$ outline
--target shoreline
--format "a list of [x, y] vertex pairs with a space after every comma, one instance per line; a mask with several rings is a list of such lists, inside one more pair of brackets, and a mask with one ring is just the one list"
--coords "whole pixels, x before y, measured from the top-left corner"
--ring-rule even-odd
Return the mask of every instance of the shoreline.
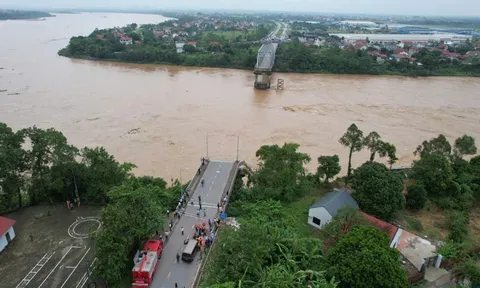
[[[88, 57], [68, 56], [57, 54], [58, 56], [76, 60], [82, 60], [96, 62], [108, 62], [120, 64], [156, 65], [191, 68], [201, 68], [224, 69], [229, 69], [245, 71], [251, 71], [253, 74], [253, 68], [238, 67], [206, 66], [184, 65], [178, 65], [173, 63], [161, 62], [141, 62], [127, 61], [115, 59], [105, 59]], [[416, 79], [417, 78], [425, 78], [452, 77], [457, 78], [461, 77], [476, 78], [480, 78], [480, 74], [469, 75], [465, 74], [458, 74], [422, 75], [394, 74], [396, 73], [388, 74], [371, 74], [349, 73], [329, 73], [324, 71], [316, 72], [283, 71], [273, 69], [271, 73], [298, 74], [321, 75], [341, 75], [374, 76], [380, 76], [410, 78]]]

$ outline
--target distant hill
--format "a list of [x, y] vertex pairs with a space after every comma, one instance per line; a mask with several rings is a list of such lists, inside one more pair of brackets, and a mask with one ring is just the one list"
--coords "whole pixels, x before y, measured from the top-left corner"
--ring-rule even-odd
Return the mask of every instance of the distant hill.
[[38, 11], [33, 11], [13, 10], [0, 10], [0, 20], [16, 20], [35, 19], [47, 17], [55, 17], [55, 15], [50, 14], [50, 13]]

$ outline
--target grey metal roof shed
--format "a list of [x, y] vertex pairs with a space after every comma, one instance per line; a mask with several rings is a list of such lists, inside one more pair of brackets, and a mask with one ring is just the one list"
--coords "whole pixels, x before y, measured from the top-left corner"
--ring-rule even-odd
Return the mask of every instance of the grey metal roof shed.
[[317, 202], [309, 207], [312, 208], [324, 207], [332, 217], [336, 215], [338, 210], [348, 206], [354, 208], [358, 208], [358, 204], [356, 202], [349, 193], [344, 190], [339, 191], [333, 191], [328, 193]]

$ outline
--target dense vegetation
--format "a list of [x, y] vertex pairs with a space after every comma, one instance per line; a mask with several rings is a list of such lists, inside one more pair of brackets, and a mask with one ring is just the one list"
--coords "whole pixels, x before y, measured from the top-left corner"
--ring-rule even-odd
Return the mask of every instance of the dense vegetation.
[[55, 16], [51, 14], [46, 12], [34, 11], [29, 11], [9, 10], [0, 10], [0, 20], [19, 20], [32, 19], [36, 19], [46, 17], [53, 17]]
[[0, 123], [0, 211], [21, 207], [26, 204], [54, 203], [77, 200], [77, 193], [82, 204], [108, 204], [102, 209], [101, 218], [104, 227], [96, 236], [96, 255], [98, 259], [95, 272], [107, 281], [114, 288], [131, 266], [132, 251], [134, 251], [157, 230], [161, 230], [166, 209], [173, 210], [186, 186], [174, 181], [169, 187], [163, 179], [146, 176], [136, 177], [130, 172], [134, 165], [129, 163], [119, 163], [102, 147], [79, 149], [69, 144], [62, 133], [51, 128], [46, 130], [35, 127], [14, 131], [4, 123]]
[[[341, 213], [325, 229], [327, 236], [322, 239], [314, 235], [306, 225], [305, 220], [309, 203], [302, 199], [311, 199], [311, 195], [319, 195], [312, 199], [321, 197], [319, 191], [325, 191], [331, 186], [319, 183], [321, 179], [331, 178], [337, 174], [338, 156], [319, 157], [319, 174], [313, 175], [306, 172], [304, 165], [310, 161], [310, 156], [298, 151], [299, 145], [292, 143], [287, 143], [281, 147], [276, 145], [262, 146], [256, 153], [259, 160], [257, 171], [248, 167], [244, 170], [248, 180], [245, 185], [240, 176], [236, 183], [227, 213], [241, 223], [238, 231], [228, 228], [222, 229], [217, 240], [224, 244], [216, 244], [211, 261], [203, 283], [203, 287], [309, 287], [381, 287], [388, 283], [395, 283], [396, 287], [406, 287], [406, 275], [398, 261], [398, 252], [388, 247], [387, 237], [375, 228], [357, 225], [363, 224], [356, 211]], [[359, 226], [357, 230], [347, 234], [351, 227]], [[345, 229], [347, 220], [351, 224]], [[327, 244], [332, 249], [324, 249]], [[295, 203], [306, 203], [301, 206]], [[327, 174], [326, 171], [336, 171]]]
[[[88, 37], [80, 36], [71, 38], [68, 46], [58, 52], [61, 56], [94, 59], [100, 59], [140, 63], [159, 63], [189, 66], [222, 67], [229, 68], [252, 69], [256, 62], [257, 53], [260, 46], [259, 40], [268, 35], [272, 26], [268, 24], [260, 24], [256, 29], [233, 32], [229, 31], [198, 31], [191, 27], [184, 30], [190, 34], [185, 41], [196, 41], [195, 45], [186, 44], [183, 49], [185, 53], [177, 53], [174, 41], [170, 38], [165, 39], [154, 34], [153, 30], [173, 25], [170, 21], [154, 25], [143, 25], [139, 27], [134, 23], [122, 28], [126, 36], [131, 37], [135, 43], [131, 45], [122, 45], [113, 33], [114, 29], [95, 30]], [[480, 61], [473, 61], [465, 65], [456, 60], [443, 59], [440, 51], [429, 52], [426, 48], [413, 55], [423, 65], [411, 64], [408, 60], [378, 62], [365, 51], [358, 51], [348, 48], [344, 49], [338, 48], [333, 40], [332, 44], [322, 48], [313, 46], [307, 47], [294, 38], [293, 42], [281, 44], [277, 50], [275, 61], [274, 71], [285, 72], [351, 74], [396, 75], [423, 76], [436, 75], [459, 75], [476, 76], [480, 75]], [[179, 24], [192, 19], [183, 16]], [[465, 47], [463, 53], [474, 48], [470, 42], [470, 47]], [[391, 55], [394, 51], [384, 50], [385, 55]], [[324, 30], [320, 30], [319, 35], [325, 35]]]
[[[294, 72], [348, 74], [398, 75], [419, 76], [452, 75], [467, 75], [476, 76], [480, 75], [480, 60], [468, 65], [462, 64], [457, 61], [453, 61], [443, 59], [439, 51], [433, 52], [429, 52], [425, 49], [413, 55], [422, 65], [411, 64], [406, 60], [398, 61], [386, 61], [383, 63], [379, 63], [365, 51], [349, 49], [341, 49], [336, 47], [324, 48], [307, 47], [300, 43], [292, 42], [294, 43], [284, 43], [279, 46], [276, 54], [274, 70], [280, 72]], [[392, 51], [384, 51], [388, 54], [393, 54]]]
[[[255, 153], [259, 160], [257, 171], [246, 166], [243, 174], [237, 179], [227, 212], [240, 223], [240, 229], [223, 228], [213, 249], [207, 270], [202, 281], [201, 287], [308, 287], [408, 287], [406, 273], [400, 264], [398, 251], [388, 247], [389, 243], [385, 234], [376, 228], [366, 225], [366, 220], [356, 209], [350, 208], [343, 209], [325, 226], [317, 233], [305, 226], [308, 206], [331, 187], [328, 183], [339, 171], [338, 156], [318, 156], [319, 165], [315, 176], [304, 170], [304, 165], [310, 161], [309, 155], [299, 152], [297, 144], [287, 143], [282, 146], [263, 146]], [[442, 247], [440, 252], [455, 260], [453, 272], [457, 280], [468, 279], [477, 281], [480, 270], [473, 257], [467, 255], [462, 243], [469, 233], [468, 222], [469, 203], [480, 200], [477, 184], [480, 174], [476, 167], [480, 155], [468, 161], [462, 160], [462, 156], [476, 153], [474, 138], [465, 135], [457, 139], [451, 153], [443, 136], [424, 142], [416, 151], [420, 158], [414, 162], [412, 172], [398, 173], [375, 161], [376, 154], [388, 158], [388, 163], [393, 164], [396, 158], [394, 145], [381, 140], [380, 135], [374, 131], [364, 137], [362, 131], [353, 123], [339, 141], [352, 152], [367, 148], [371, 151], [368, 161], [353, 171], [349, 177], [354, 191], [353, 195], [362, 210], [378, 218], [390, 221], [403, 209], [421, 210], [427, 201], [437, 202], [449, 212], [448, 225], [451, 240]], [[430, 157], [445, 157], [444, 165], [463, 165], [461, 176], [454, 176], [454, 171], [460, 172], [459, 168], [437, 169], [438, 164], [423, 163]], [[460, 185], [456, 193], [441, 193], [440, 187], [449, 192], [454, 183], [442, 184], [444, 178]], [[461, 189], [470, 196], [468, 203], [464, 202], [466, 198]], [[242, 179], [243, 175], [248, 177], [246, 183]], [[409, 184], [404, 192], [404, 182]], [[431, 184], [438, 185], [430, 189]], [[442, 176], [446, 172], [449, 176]]]
[[[87, 37], [80, 36], [72, 37], [67, 47], [59, 51], [60, 56], [111, 60], [140, 63], [161, 63], [188, 66], [222, 67], [229, 68], [251, 69], [255, 65], [258, 48], [261, 46], [250, 41], [258, 40], [267, 35], [269, 31], [265, 25], [261, 25], [254, 31], [238, 32], [235, 41], [228, 39], [222, 34], [206, 32], [199, 36], [188, 39], [197, 43], [195, 46], [187, 44], [184, 48], [186, 53], [177, 53], [175, 43], [170, 39], [157, 38], [152, 31], [154, 25], [144, 25], [137, 29], [130, 28], [133, 24], [124, 28], [126, 35], [139, 42], [131, 45], [124, 45], [118, 42], [118, 38], [114, 37], [109, 30], [96, 30]], [[97, 35], [101, 35], [105, 38], [101, 39]]]

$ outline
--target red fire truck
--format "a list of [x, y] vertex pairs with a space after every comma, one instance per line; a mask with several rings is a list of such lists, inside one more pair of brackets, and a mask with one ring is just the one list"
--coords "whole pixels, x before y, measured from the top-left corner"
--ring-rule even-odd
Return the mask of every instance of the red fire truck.
[[163, 248], [163, 240], [149, 240], [144, 246], [143, 250], [138, 252], [134, 259], [134, 267], [132, 270], [132, 280], [133, 278], [132, 288], [147, 288], [152, 281], [153, 275], [157, 267], [158, 261], [161, 257]]

